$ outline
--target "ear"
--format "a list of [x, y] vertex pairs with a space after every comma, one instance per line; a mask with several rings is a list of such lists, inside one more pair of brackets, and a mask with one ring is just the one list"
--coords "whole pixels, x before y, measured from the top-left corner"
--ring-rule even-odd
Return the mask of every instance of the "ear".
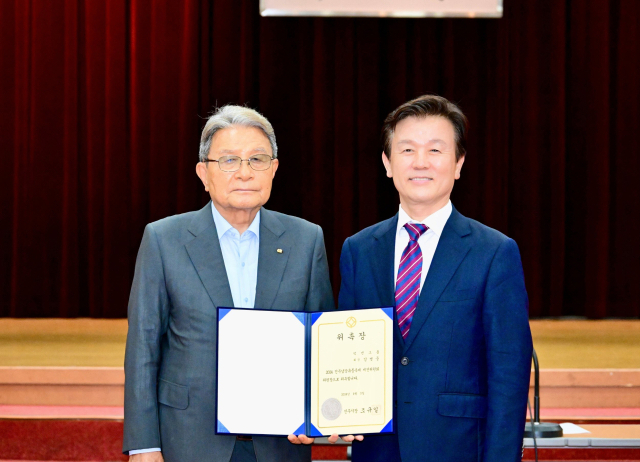
[[202, 182], [205, 188], [205, 191], [209, 191], [208, 187], [207, 178], [208, 169], [207, 168], [207, 164], [203, 162], [198, 162], [196, 165], [196, 173]]
[[390, 163], [389, 159], [384, 151], [383, 150], [382, 157], [382, 161], [384, 165], [388, 179], [393, 177]]
[[272, 160], [272, 179], [274, 178], [279, 165], [279, 162], [277, 158]]
[[460, 176], [461, 170], [465, 160], [466, 156], [462, 156], [457, 162], [456, 165], [455, 174], [455, 178], [456, 180], [460, 178]]

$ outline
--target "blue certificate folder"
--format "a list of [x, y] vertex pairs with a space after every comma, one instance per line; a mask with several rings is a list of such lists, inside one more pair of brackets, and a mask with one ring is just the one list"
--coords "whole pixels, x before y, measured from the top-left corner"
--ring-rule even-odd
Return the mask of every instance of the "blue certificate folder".
[[377, 308], [345, 311], [309, 312], [218, 307], [217, 315], [217, 389], [216, 404], [217, 434], [265, 435], [282, 436], [292, 434], [316, 437], [338, 434], [377, 434], [394, 432], [393, 338], [394, 308]]

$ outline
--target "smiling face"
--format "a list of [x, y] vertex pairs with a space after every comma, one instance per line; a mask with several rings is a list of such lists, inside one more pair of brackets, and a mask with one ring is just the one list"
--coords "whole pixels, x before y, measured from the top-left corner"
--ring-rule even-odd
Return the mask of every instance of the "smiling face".
[[453, 125], [448, 119], [438, 116], [428, 116], [423, 118], [409, 117], [400, 121], [396, 126], [391, 143], [391, 155], [382, 154], [382, 158], [388, 177], [392, 178], [399, 195], [402, 208], [415, 220], [422, 220], [446, 205], [449, 200], [455, 180], [459, 178], [461, 169], [464, 162], [464, 156], [456, 161], [456, 145]]
[[[269, 168], [263, 171], [255, 171], [246, 162], [242, 162], [240, 169], [234, 172], [223, 172], [216, 162], [198, 163], [196, 167], [196, 171], [204, 185], [217, 209], [222, 213], [248, 212], [254, 214], [269, 200], [272, 184], [278, 166], [278, 159], [273, 159]], [[219, 157], [232, 155], [247, 159], [256, 154], [266, 154], [272, 157], [272, 150], [268, 139], [260, 129], [254, 127], [238, 126], [233, 126], [217, 131], [213, 136], [210, 149], [207, 157], [216, 161]]]

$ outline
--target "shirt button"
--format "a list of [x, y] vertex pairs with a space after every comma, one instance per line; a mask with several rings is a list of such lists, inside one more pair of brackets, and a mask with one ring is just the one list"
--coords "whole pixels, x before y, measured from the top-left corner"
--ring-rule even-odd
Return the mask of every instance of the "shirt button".
[[247, 302], [248, 302], [248, 298], [245, 298], [244, 301]]
[[409, 364], [409, 360], [408, 357], [403, 357], [400, 362], [401, 362], [402, 365], [405, 366]]

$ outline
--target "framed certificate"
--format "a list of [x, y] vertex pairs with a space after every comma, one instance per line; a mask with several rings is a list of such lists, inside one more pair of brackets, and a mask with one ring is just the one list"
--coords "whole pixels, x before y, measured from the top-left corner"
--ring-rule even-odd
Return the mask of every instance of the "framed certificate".
[[393, 433], [393, 308], [383, 308], [309, 313], [305, 312], [231, 308], [218, 308], [217, 391], [217, 434], [281, 435], [302, 434], [314, 437], [335, 434]]

